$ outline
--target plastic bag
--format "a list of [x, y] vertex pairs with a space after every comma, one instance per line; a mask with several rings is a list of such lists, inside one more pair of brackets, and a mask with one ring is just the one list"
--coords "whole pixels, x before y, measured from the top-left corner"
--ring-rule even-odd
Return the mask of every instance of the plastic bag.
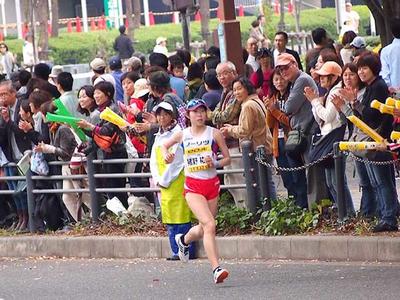
[[108, 200], [106, 203], [106, 205], [107, 209], [108, 209], [118, 216], [120, 216], [128, 212], [121, 202], [117, 197], [113, 197], [113, 198]]
[[42, 176], [47, 176], [49, 172], [49, 167], [47, 162], [44, 157], [43, 153], [34, 151], [32, 154], [31, 159], [31, 165], [30, 167], [32, 172]]

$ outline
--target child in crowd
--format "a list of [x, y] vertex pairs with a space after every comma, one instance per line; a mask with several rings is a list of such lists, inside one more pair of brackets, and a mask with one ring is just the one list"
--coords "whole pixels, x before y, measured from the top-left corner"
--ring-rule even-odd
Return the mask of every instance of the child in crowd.
[[[161, 210], [162, 222], [167, 225], [168, 232], [172, 255], [168, 260], [179, 260], [178, 253], [178, 246], [175, 241], [176, 234], [186, 234], [191, 227], [191, 212], [186, 202], [183, 194], [184, 186], [184, 175], [183, 170], [184, 166], [183, 155], [183, 149], [181, 145], [177, 146], [175, 152], [177, 156], [173, 163], [169, 164], [165, 164], [161, 151], [161, 145], [174, 134], [183, 131], [177, 123], [173, 107], [167, 102], [161, 102], [154, 110], [160, 128], [156, 136], [150, 159], [150, 167], [153, 179], [155, 184], [161, 188]], [[192, 245], [192, 251], [194, 255], [194, 249]]]

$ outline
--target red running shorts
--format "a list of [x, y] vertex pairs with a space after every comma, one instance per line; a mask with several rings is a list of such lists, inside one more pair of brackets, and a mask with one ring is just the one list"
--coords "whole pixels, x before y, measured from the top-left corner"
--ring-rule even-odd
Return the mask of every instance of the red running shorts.
[[185, 177], [184, 192], [185, 197], [187, 193], [190, 193], [199, 194], [205, 197], [207, 201], [208, 201], [212, 200], [218, 197], [220, 192], [220, 181], [218, 177], [216, 175], [216, 177], [209, 179], [197, 179], [189, 177]]

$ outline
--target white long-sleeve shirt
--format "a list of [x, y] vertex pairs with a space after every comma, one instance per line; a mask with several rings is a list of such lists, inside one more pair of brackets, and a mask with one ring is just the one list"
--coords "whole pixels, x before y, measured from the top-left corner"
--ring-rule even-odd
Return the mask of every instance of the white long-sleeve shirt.
[[337, 94], [341, 86], [341, 82], [339, 84], [335, 86], [330, 90], [326, 100], [325, 106], [321, 103], [320, 98], [315, 99], [311, 102], [312, 106], [312, 111], [315, 119], [319, 125], [321, 131], [321, 135], [325, 135], [339, 127], [343, 125], [340, 119], [339, 113], [333, 104], [332, 99], [333, 95]]

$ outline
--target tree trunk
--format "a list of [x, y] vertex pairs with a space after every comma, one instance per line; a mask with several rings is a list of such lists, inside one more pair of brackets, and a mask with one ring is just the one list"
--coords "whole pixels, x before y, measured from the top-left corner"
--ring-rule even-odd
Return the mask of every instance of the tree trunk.
[[141, 0], [133, 0], [133, 10], [134, 16], [133, 21], [133, 25], [135, 29], [138, 28], [140, 28], [141, 22]]
[[52, 37], [58, 37], [59, 31], [59, 24], [58, 26], [59, 19], [58, 4], [58, 0], [51, 0], [52, 18], [51, 27], [52, 25], [51, 32]]
[[210, 45], [210, 33], [209, 26], [210, 14], [209, 9], [210, 11], [210, 5], [209, 1], [198, 1], [200, 2], [200, 6], [201, 26], [201, 34], [203, 39], [206, 43], [206, 44], [207, 49]]
[[126, 17], [128, 25], [127, 31], [129, 36], [133, 39], [134, 39], [134, 25], [132, 16], [133, 12], [132, 7], [132, 0], [125, 0], [126, 12]]
[[46, 0], [35, 0], [33, 10], [34, 8], [35, 19], [39, 22], [38, 33], [39, 37], [38, 42], [38, 46], [39, 50], [38, 52], [39, 60], [47, 60], [48, 58], [48, 35], [47, 24], [49, 16], [48, 9], [48, 1]]
[[371, 12], [375, 20], [378, 32], [380, 36], [382, 48], [392, 42], [393, 36], [390, 29], [390, 23], [389, 25], [390, 18], [395, 17], [400, 17], [400, 2], [397, 0], [382, 0], [382, 6], [378, 0], [364, 0], [365, 4], [367, 5]]

